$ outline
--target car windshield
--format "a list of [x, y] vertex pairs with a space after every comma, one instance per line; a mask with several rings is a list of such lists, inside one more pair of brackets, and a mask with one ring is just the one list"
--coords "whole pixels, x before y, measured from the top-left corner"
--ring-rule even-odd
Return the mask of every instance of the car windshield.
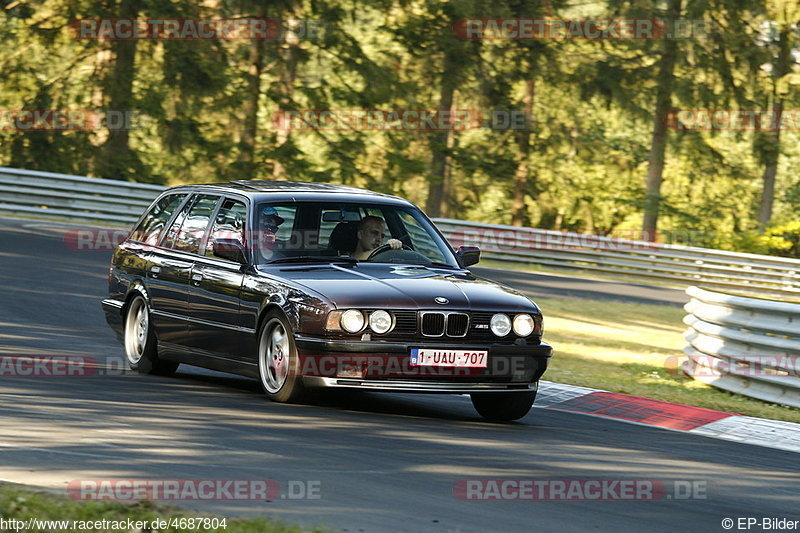
[[296, 262], [322, 262], [347, 258], [347, 262], [364, 261], [380, 263], [408, 264], [458, 268], [458, 264], [451, 248], [432, 226], [428, 219], [415, 207], [374, 203], [300, 202], [258, 203], [254, 212], [252, 244], [255, 262], [260, 264]]

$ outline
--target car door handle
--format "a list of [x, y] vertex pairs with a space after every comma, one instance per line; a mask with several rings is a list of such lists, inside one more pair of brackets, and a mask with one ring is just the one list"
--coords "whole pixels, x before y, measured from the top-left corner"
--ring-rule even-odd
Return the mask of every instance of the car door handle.
[[149, 269], [152, 274], [154, 278], [157, 278], [161, 271], [161, 267], [157, 266], [153, 266]]
[[191, 276], [192, 281], [196, 284], [199, 284], [203, 279], [203, 275], [199, 273], [196, 273]]

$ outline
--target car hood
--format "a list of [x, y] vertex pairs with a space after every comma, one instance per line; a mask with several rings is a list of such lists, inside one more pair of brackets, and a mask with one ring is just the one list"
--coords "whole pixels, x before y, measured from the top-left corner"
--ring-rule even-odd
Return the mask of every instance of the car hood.
[[[292, 265], [272, 266], [262, 269], [270, 274], [285, 278], [322, 296], [338, 308], [346, 308], [453, 309], [539, 313], [538, 307], [525, 296], [513, 289], [462, 270], [454, 271], [420, 266], [358, 263], [354, 265], [327, 264], [323, 265]], [[445, 298], [447, 303], [437, 303], [436, 298]]]

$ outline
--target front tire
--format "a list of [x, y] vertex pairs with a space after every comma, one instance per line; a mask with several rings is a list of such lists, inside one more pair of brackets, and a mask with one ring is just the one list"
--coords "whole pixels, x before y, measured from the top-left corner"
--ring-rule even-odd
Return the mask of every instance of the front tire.
[[526, 415], [532, 407], [536, 397], [536, 391], [524, 392], [471, 393], [471, 399], [474, 407], [481, 416], [491, 421], [506, 422], [520, 419]]
[[258, 344], [258, 364], [262, 387], [270, 400], [283, 403], [295, 403], [300, 401], [305, 397], [306, 393], [299, 371], [299, 358], [291, 329], [285, 318], [275, 310], [267, 314], [259, 331]]
[[144, 374], [172, 375], [177, 369], [180, 363], [160, 360], [157, 353], [157, 342], [151, 326], [149, 309], [146, 300], [138, 294], [131, 301], [127, 309], [124, 325], [124, 343], [126, 355], [130, 368]]

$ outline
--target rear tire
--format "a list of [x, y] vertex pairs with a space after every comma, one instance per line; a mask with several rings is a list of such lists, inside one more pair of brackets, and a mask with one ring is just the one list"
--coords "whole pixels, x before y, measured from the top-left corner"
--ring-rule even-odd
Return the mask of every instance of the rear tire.
[[151, 326], [149, 309], [146, 301], [141, 295], [137, 295], [131, 301], [127, 309], [124, 324], [124, 343], [126, 355], [130, 368], [144, 374], [172, 375], [177, 370], [179, 363], [159, 359], [157, 352], [157, 340]]
[[491, 421], [506, 422], [520, 419], [526, 415], [532, 407], [536, 397], [536, 391], [526, 392], [473, 393], [470, 395], [474, 407], [481, 416]]
[[273, 401], [284, 403], [297, 403], [306, 398], [306, 391], [299, 372], [299, 359], [291, 327], [281, 313], [273, 310], [267, 314], [259, 331], [258, 342], [258, 364], [261, 383], [267, 397]]

